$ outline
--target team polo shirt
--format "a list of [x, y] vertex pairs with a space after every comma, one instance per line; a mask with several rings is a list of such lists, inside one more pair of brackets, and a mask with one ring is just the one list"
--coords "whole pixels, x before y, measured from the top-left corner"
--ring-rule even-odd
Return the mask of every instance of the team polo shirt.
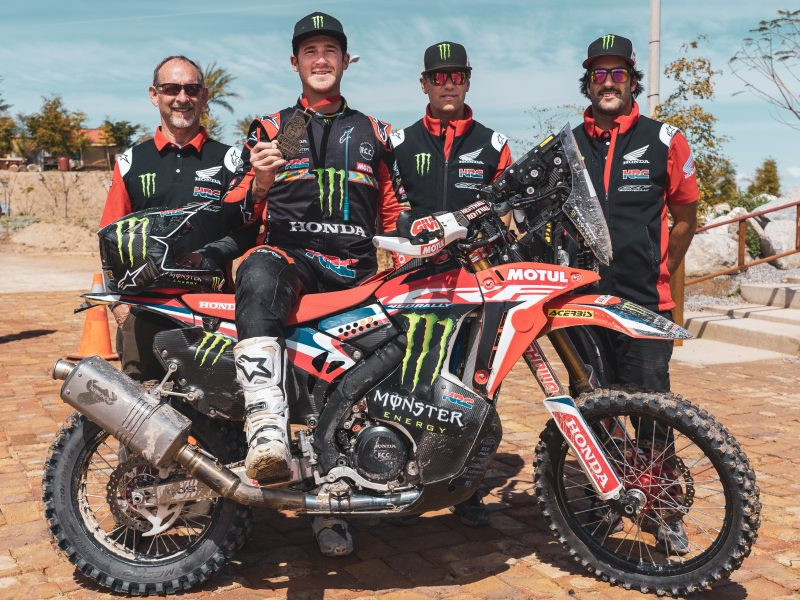
[[158, 127], [153, 138], [129, 148], [117, 157], [111, 185], [101, 220], [100, 228], [130, 213], [146, 209], [161, 207], [169, 209], [181, 207], [194, 202], [220, 201], [239, 163], [239, 150], [210, 139], [204, 129], [182, 147], [170, 142]]

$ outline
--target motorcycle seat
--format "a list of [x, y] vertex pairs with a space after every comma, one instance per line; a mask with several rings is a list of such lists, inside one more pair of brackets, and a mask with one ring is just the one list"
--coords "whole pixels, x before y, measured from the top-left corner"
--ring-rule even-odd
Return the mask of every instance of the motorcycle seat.
[[[294, 310], [290, 314], [286, 325], [294, 325], [314, 320], [332, 314], [363, 302], [371, 296], [383, 282], [384, 278], [373, 278], [354, 288], [339, 291], [308, 294], [302, 296]], [[235, 294], [203, 293], [193, 293], [180, 296], [184, 303], [194, 312], [204, 316], [217, 317], [227, 321], [235, 321]]]

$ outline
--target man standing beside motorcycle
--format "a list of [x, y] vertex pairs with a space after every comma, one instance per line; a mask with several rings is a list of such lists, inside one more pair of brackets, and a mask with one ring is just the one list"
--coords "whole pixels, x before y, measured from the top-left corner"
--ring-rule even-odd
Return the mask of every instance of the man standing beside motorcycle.
[[[193, 202], [220, 201], [239, 163], [239, 150], [209, 138], [199, 122], [207, 104], [208, 94], [200, 67], [193, 60], [181, 55], [165, 57], [155, 68], [149, 93], [152, 104], [158, 108], [161, 120], [153, 138], [129, 148], [117, 157], [110, 187], [100, 224], [101, 228], [133, 212], [151, 208], [175, 209]], [[152, 337], [163, 328], [147, 315], [131, 314], [129, 305], [119, 304], [112, 309], [118, 328], [117, 345], [121, 352], [123, 372], [138, 380], [161, 379], [164, 371], [152, 352]], [[197, 247], [222, 237], [226, 232], [217, 211], [204, 211], [203, 231], [198, 233]], [[227, 245], [221, 240], [204, 251], [221, 264], [236, 257], [227, 255], [222, 249]], [[254, 239], [254, 235], [247, 235], [245, 239]]]
[[[286, 373], [285, 324], [301, 294], [339, 290], [353, 287], [376, 271], [377, 259], [372, 240], [378, 224], [383, 231], [392, 230], [403, 207], [396, 198], [390, 174], [392, 160], [389, 125], [350, 108], [340, 93], [340, 82], [348, 65], [347, 40], [340, 21], [329, 15], [315, 11], [295, 23], [290, 63], [301, 79], [302, 93], [296, 105], [253, 121], [242, 154], [243, 163], [224, 200], [226, 207], [247, 220], [262, 221], [267, 229], [264, 244], [249, 250], [237, 273], [236, 300], [236, 323], [239, 341], [234, 350], [238, 381], [244, 390], [248, 449], [245, 465], [248, 477], [261, 480], [279, 480], [289, 476], [290, 452], [288, 409], [284, 385]], [[313, 528], [322, 553], [338, 557], [352, 552], [352, 540], [343, 519], [316, 517]]]
[[[696, 229], [696, 213], [699, 196], [692, 153], [683, 134], [675, 127], [640, 115], [636, 98], [642, 91], [642, 72], [637, 70], [632, 42], [624, 37], [608, 33], [589, 44], [579, 89], [592, 103], [584, 112], [584, 122], [573, 131], [604, 212], [611, 238], [614, 258], [608, 267], [601, 267], [600, 293], [617, 295], [637, 303], [672, 320], [671, 310], [675, 305], [670, 293], [670, 277], [683, 259]], [[603, 385], [629, 384], [655, 391], [670, 391], [669, 366], [673, 344], [672, 340], [635, 339], [608, 329], [592, 328], [594, 337], [606, 361]], [[684, 553], [688, 551], [688, 541], [682, 522], [678, 521], [666, 529], [656, 532], [657, 539], [674, 551]], [[656, 442], [669, 443], [656, 427]], [[585, 359], [589, 354], [584, 344], [576, 343]], [[668, 228], [667, 212], [672, 216], [673, 226]], [[641, 430], [649, 425], [643, 422]]]
[[[512, 162], [506, 136], [490, 129], [473, 119], [472, 110], [465, 102], [472, 71], [464, 45], [453, 42], [443, 41], [425, 49], [420, 85], [429, 102], [424, 117], [408, 127], [393, 132], [390, 138], [395, 156], [395, 170], [411, 208], [430, 212], [453, 211], [461, 209], [476, 201], [477, 191], [484, 185], [496, 180]], [[476, 492], [474, 497], [452, 508], [463, 524], [470, 526], [485, 526], [489, 524], [489, 512], [483, 503], [480, 493]]]

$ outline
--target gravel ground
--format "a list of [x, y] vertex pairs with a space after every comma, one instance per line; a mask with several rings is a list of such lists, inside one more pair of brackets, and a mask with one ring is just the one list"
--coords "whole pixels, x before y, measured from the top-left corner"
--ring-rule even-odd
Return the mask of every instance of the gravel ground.
[[731, 291], [725, 294], [713, 295], [700, 292], [693, 292], [691, 287], [687, 288], [684, 307], [686, 311], [698, 311], [704, 306], [709, 304], [720, 305], [733, 305], [743, 303], [743, 299], [739, 293], [739, 289], [742, 284], [753, 283], [773, 283], [778, 284], [790, 278], [800, 281], [800, 269], [781, 270], [765, 263], [750, 268], [744, 272], [733, 276], [720, 276], [713, 281], [725, 282]]

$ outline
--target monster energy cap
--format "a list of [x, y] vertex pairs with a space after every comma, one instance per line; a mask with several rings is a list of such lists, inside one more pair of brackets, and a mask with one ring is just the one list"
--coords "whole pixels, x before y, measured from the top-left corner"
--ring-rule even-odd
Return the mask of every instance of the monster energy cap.
[[606, 34], [592, 42], [588, 47], [587, 57], [582, 64], [583, 68], [588, 68], [592, 61], [596, 58], [603, 56], [615, 56], [623, 58], [630, 66], [634, 66], [636, 61], [635, 53], [630, 39], [614, 34]]
[[332, 37], [340, 42], [344, 54], [347, 50], [347, 39], [340, 21], [330, 15], [320, 12], [314, 12], [302, 18], [295, 24], [292, 45], [294, 55], [296, 55], [301, 41], [309, 37], [320, 35], [324, 35]]
[[423, 74], [434, 71], [445, 70], [462, 70], [471, 71], [465, 47], [460, 44], [447, 41], [443, 41], [427, 48], [424, 54], [424, 67]]

